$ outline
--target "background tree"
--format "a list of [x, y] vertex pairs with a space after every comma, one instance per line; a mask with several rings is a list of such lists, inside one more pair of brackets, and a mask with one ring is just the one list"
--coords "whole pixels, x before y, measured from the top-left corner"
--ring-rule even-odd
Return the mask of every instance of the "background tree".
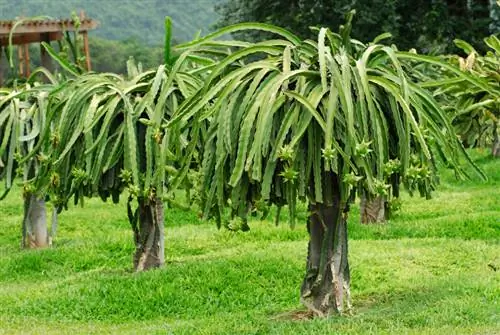
[[[12, 55], [12, 48], [8, 49], [7, 56], [13, 77], [6, 82], [14, 89], [3, 91], [4, 95], [0, 100], [0, 109], [3, 115], [0, 119], [0, 138], [3, 138], [0, 150], [0, 156], [4, 155], [8, 165], [0, 167], [5, 180], [5, 188], [2, 198], [9, 192], [16, 176], [21, 177], [23, 181], [24, 214], [22, 226], [22, 247], [29, 248], [42, 248], [51, 245], [57, 229], [57, 208], [53, 208], [51, 233], [48, 232], [46, 205], [47, 189], [37, 188], [30, 184], [45, 168], [47, 157], [40, 145], [47, 135], [53, 136], [48, 131], [53, 125], [50, 115], [54, 115], [49, 104], [57, 105], [58, 101], [51, 92], [58, 91], [61, 82], [71, 81], [71, 78], [79, 75], [85, 72], [84, 66], [85, 60], [82, 49], [83, 45], [81, 38], [77, 32], [66, 32], [63, 39], [57, 42], [59, 47], [57, 51], [49, 44], [42, 42], [43, 47], [60, 64], [60, 69], [56, 75], [43, 68], [37, 68], [28, 79], [18, 78], [15, 69], [14, 59]], [[73, 12], [72, 18], [76, 28], [80, 25], [79, 19]], [[18, 23], [31, 20], [31, 18], [21, 19]]]
[[[164, 78], [164, 67], [160, 67], [157, 72], [151, 71], [141, 74], [136, 73], [129, 78], [125, 78], [112, 74], [90, 74], [81, 76], [60, 90], [61, 100], [51, 108], [56, 110], [53, 121], [55, 125], [54, 133], [59, 137], [56, 145], [43, 144], [47, 149], [47, 168], [34, 183], [36, 189], [49, 187], [49, 193], [58, 206], [65, 206], [69, 199], [73, 196], [75, 203], [83, 202], [84, 198], [98, 195], [104, 200], [110, 197], [117, 203], [121, 193], [127, 188], [130, 195], [128, 205], [130, 214], [129, 218], [134, 235], [136, 250], [134, 257], [134, 268], [138, 271], [162, 265], [164, 261], [163, 246], [163, 203], [161, 199], [164, 191], [165, 169], [154, 169], [153, 165], [160, 164], [166, 165], [167, 161], [165, 133], [160, 130], [163, 114], [163, 106], [156, 108], [153, 102]], [[139, 118], [158, 122], [154, 138], [152, 128], [147, 131], [145, 126], [140, 124]], [[138, 207], [134, 212], [131, 208], [133, 199], [137, 199]], [[57, 180], [57, 184], [48, 180], [46, 176], [54, 176]], [[152, 89], [153, 80], [156, 84]]]
[[485, 43], [490, 49], [486, 54], [480, 55], [471, 45], [458, 39], [456, 43], [469, 55], [466, 59], [459, 57], [458, 65], [462, 71], [470, 73], [483, 82], [482, 88], [468, 82], [464, 82], [446, 85], [445, 93], [452, 96], [446, 101], [453, 103], [450, 107], [454, 110], [453, 121], [464, 144], [470, 147], [480, 147], [490, 144], [492, 149], [492, 155], [500, 158], [500, 41], [497, 36], [493, 35], [484, 39]]
[[[46, 72], [44, 73], [52, 80], [51, 84], [33, 86], [29, 83], [22, 84], [18, 87], [1, 89], [0, 95], [0, 177], [5, 183], [0, 199], [4, 198], [10, 191], [17, 177], [21, 178], [23, 185], [24, 211], [22, 226], [22, 239], [21, 246], [25, 248], [42, 248], [50, 245], [52, 237], [49, 233], [47, 226], [47, 216], [45, 206], [45, 193], [37, 191], [29, 187], [29, 181], [38, 174], [44, 157], [43, 152], [35, 155], [33, 151], [42, 129], [47, 127], [48, 121], [47, 116], [47, 99], [56, 82], [54, 78]], [[54, 234], [58, 215], [53, 215], [53, 232]], [[33, 153], [33, 159], [23, 161], [22, 157]], [[34, 72], [35, 77], [38, 71]]]
[[[178, 93], [173, 90], [167, 90], [160, 99], [156, 96], [167, 80], [164, 65], [157, 70], [140, 73], [130, 64], [131, 76], [126, 78], [113, 74], [84, 74], [66, 82], [51, 93], [46, 117], [49, 121], [43, 129], [34, 149], [22, 159], [29, 162], [35, 153], [44, 153], [38, 173], [29, 181], [27, 187], [38, 193], [47, 194], [56, 207], [62, 210], [73, 197], [75, 204], [83, 203], [85, 197], [99, 196], [104, 200], [110, 197], [117, 203], [122, 192], [127, 188], [130, 195], [128, 205], [136, 249], [133, 266], [138, 271], [163, 265], [163, 203], [165, 172], [168, 157], [166, 135], [161, 126], [166, 100]], [[155, 127], [147, 127], [139, 122], [140, 117], [143, 122], [157, 122]], [[138, 210], [132, 211], [132, 202], [136, 198], [138, 203]], [[161, 165], [162, 169], [154, 168], [155, 163]], [[153, 102], [158, 98], [158, 106]]]
[[138, 40], [131, 39], [120, 41], [109, 40], [95, 37], [89, 38], [89, 47], [91, 55], [93, 71], [100, 72], [107, 72], [127, 75], [127, 61], [131, 56], [136, 62], [141, 64], [144, 70], [148, 70], [156, 68], [163, 62], [163, 47], [155, 47], [146, 45]]
[[[304, 38], [313, 37], [310, 26], [322, 26], [337, 29], [343, 22], [343, 14], [353, 9], [358, 13], [354, 21], [352, 36], [363, 41], [372, 40], [378, 35], [384, 32], [390, 32], [393, 37], [392, 41], [397, 44], [400, 49], [406, 50], [413, 48], [425, 51], [436, 50], [447, 51], [453, 47], [452, 41], [456, 38], [472, 41], [479, 41], [486, 35], [500, 32], [497, 16], [491, 14], [497, 11], [498, 6], [494, 1], [486, 0], [477, 0], [471, 1], [463, 0], [415, 1], [393, 0], [389, 1], [371, 0], [348, 1], [344, 0], [329, 1], [321, 0], [308, 1], [298, 0], [287, 1], [279, 0], [254, 0], [250, 1], [236, 0], [229, 0], [217, 7], [217, 11], [221, 14], [222, 18], [219, 22], [219, 26], [241, 22], [252, 21], [274, 24], [286, 28]], [[262, 39], [266, 35], [261, 32], [245, 32], [244, 38], [254, 40]]]
[[[500, 42], [497, 36], [493, 35], [484, 39], [485, 45], [489, 49], [486, 53], [482, 54], [465, 41], [455, 39], [455, 44], [468, 56], [464, 58], [457, 55], [451, 55], [441, 56], [444, 63], [449, 64], [449, 68], [445, 68], [438, 64], [410, 63], [409, 68], [418, 79], [423, 82], [422, 86], [432, 90], [434, 95], [442, 106], [446, 109], [452, 119], [453, 124], [465, 147], [483, 147], [491, 145], [493, 155], [498, 157], [500, 144], [499, 133], [500, 105]], [[456, 73], [468, 73], [476, 77], [474, 82], [468, 81]]]
[[[153, 70], [142, 72], [132, 60], [127, 63], [128, 76], [106, 73], [85, 73], [63, 83], [51, 92], [47, 107], [48, 113], [46, 117], [49, 121], [43, 129], [34, 149], [22, 159], [27, 162], [38, 152], [43, 152], [43, 166], [29, 183], [30, 188], [39, 192], [45, 192], [59, 209], [67, 208], [68, 203], [72, 198], [76, 204], [83, 202], [85, 197], [100, 196], [104, 201], [110, 197], [117, 203], [121, 195], [126, 189], [128, 194], [127, 211], [135, 241], [134, 270], [140, 271], [163, 265], [164, 261], [164, 201], [172, 205], [176, 203], [169, 192], [183, 183], [186, 174], [181, 172], [182, 177], [173, 178], [177, 173], [175, 162], [183, 156], [183, 150], [190, 148], [184, 134], [172, 129], [167, 129], [166, 125], [170, 117], [185, 99], [200, 88], [204, 67], [213, 63], [211, 59], [195, 54], [190, 49], [179, 53], [171, 50], [171, 22], [167, 20], [166, 42], [164, 64]], [[61, 67], [75, 75], [77, 71], [72, 64], [58, 56]], [[136, 199], [137, 207], [132, 206]]]

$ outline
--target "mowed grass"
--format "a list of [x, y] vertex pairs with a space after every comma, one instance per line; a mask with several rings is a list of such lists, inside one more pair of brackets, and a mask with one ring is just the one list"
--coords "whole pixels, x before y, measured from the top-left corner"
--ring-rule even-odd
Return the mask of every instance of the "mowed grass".
[[290, 316], [302, 308], [299, 302], [299, 290], [305, 266], [307, 235], [304, 222], [292, 230], [286, 225], [286, 212], [278, 228], [271, 221], [252, 221], [250, 232], [236, 233], [217, 229], [214, 224], [199, 222], [196, 213], [174, 210], [166, 210], [166, 266], [162, 269], [138, 274], [131, 271], [133, 247], [131, 231], [126, 218], [125, 205], [105, 204], [96, 199], [88, 200], [84, 208], [72, 208], [60, 215], [60, 226], [53, 248], [46, 250], [19, 250], [22, 209], [19, 190], [15, 190], [0, 206], [0, 334], [500, 334], [500, 160], [489, 158], [489, 151], [474, 151], [474, 157], [490, 178], [486, 183], [476, 180], [457, 182], [449, 171], [443, 171], [443, 182], [431, 201], [403, 196], [403, 207], [387, 225], [359, 225], [358, 207], [354, 206], [349, 220], [350, 250], [354, 312], [352, 316], [310, 320], [295, 320]]

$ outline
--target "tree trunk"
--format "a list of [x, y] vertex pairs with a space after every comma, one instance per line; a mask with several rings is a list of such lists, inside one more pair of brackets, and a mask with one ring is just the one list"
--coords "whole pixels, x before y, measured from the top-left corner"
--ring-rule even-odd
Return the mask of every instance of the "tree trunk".
[[44, 248], [50, 246], [50, 241], [47, 227], [46, 210], [44, 198], [39, 198], [32, 194], [27, 194], [24, 203], [23, 233], [22, 242], [22, 248]]
[[51, 231], [49, 237], [49, 244], [52, 246], [53, 239], [56, 237], [58, 226], [58, 217], [57, 208], [55, 207], [53, 207], [52, 212], [51, 227]]
[[310, 212], [308, 223], [309, 241], [306, 274], [301, 289], [301, 302], [312, 312], [317, 316], [324, 317], [335, 313], [340, 314], [351, 311], [350, 286], [350, 274], [348, 260], [347, 227], [346, 218], [339, 205], [339, 200], [332, 205], [317, 204], [309, 206]]
[[500, 157], [500, 135], [499, 130], [500, 126], [500, 122], [498, 122], [493, 132], [492, 154], [493, 156], [494, 157]]
[[163, 203], [160, 199], [156, 198], [152, 200], [145, 198], [139, 198], [138, 218], [132, 224], [136, 249], [134, 256], [134, 268], [137, 272], [159, 267], [164, 264], [164, 211]]
[[360, 215], [362, 224], [381, 223], [385, 223], [389, 218], [389, 208], [387, 198], [382, 196], [378, 196], [374, 198], [370, 199], [366, 196], [362, 196], [360, 204]]

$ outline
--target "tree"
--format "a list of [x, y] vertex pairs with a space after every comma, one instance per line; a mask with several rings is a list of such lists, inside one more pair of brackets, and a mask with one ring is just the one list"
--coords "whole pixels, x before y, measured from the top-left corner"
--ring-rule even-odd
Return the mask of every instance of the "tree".
[[[470, 1], [465, 0], [413, 1], [391, 0], [392, 1], [370, 0], [349, 1], [345, 0], [330, 1], [320, 0], [309, 1], [297, 0], [290, 1], [274, 0], [254, 0], [250, 1], [236, 0], [229, 0], [216, 8], [222, 17], [218, 26], [248, 21], [268, 23], [281, 26], [297, 34], [303, 38], [312, 38], [314, 34], [309, 30], [309, 26], [321, 26], [337, 29], [343, 22], [344, 13], [354, 9], [358, 14], [354, 22], [352, 36], [360, 40], [372, 40], [378, 35], [384, 32], [390, 32], [393, 36], [393, 41], [403, 50], [414, 48], [425, 51], [438, 49], [450, 51], [453, 46], [452, 41], [456, 38], [472, 41], [478, 40], [491, 33], [498, 33], [498, 17], [490, 15], [495, 4], [484, 0]], [[254, 41], [270, 36], [257, 32], [244, 32], [245, 37]]]
[[[52, 126], [50, 104], [53, 100], [51, 96], [52, 91], [57, 91], [60, 82], [68, 81], [68, 76], [77, 76], [85, 72], [84, 68], [85, 58], [82, 54], [83, 43], [77, 32], [65, 32], [62, 40], [58, 41], [59, 47], [58, 52], [48, 43], [42, 42], [42, 46], [53, 58], [57, 60], [63, 71], [55, 75], [45, 68], [37, 68], [27, 80], [15, 77], [11, 81], [12, 89], [3, 91], [3, 95], [0, 101], [0, 110], [3, 115], [0, 119], [0, 136], [3, 140], [0, 149], [0, 156], [5, 155], [7, 166], [0, 165], [0, 176], [3, 175], [5, 180], [5, 190], [2, 198], [6, 196], [10, 190], [16, 175], [23, 179], [24, 216], [22, 226], [22, 248], [43, 248], [51, 245], [57, 229], [57, 214], [58, 208], [53, 208], [51, 233], [48, 232], [46, 205], [46, 189], [33, 187], [32, 181], [43, 173], [46, 157], [45, 152], [40, 150], [42, 146], [36, 143], [42, 143], [45, 139], [41, 129], [49, 130]], [[15, 74], [12, 52], [12, 45], [7, 52], [11, 72]], [[72, 17], [76, 28], [80, 25], [79, 19], [73, 12]], [[16, 24], [39, 19], [35, 18], [20, 19]], [[10, 38], [14, 32], [13, 28]]]
[[[336, 28], [344, 23], [344, 14], [354, 8], [359, 14], [356, 18], [353, 35], [364, 40], [371, 40], [381, 33], [387, 31], [394, 31], [396, 26], [396, 9], [397, 1], [393, 0], [389, 1], [368, 1], [364, 0], [355, 2], [343, 0], [337, 1], [325, 1], [321, 0], [309, 1], [296, 0], [290, 1], [273, 0], [269, 1], [257, 0], [249, 1], [231, 0], [216, 7], [222, 17], [218, 26], [250, 21], [269, 23], [288, 29], [303, 38], [313, 37], [314, 33], [310, 30], [309, 26], [320, 26]], [[245, 31], [239, 32], [241, 36], [255, 40], [271, 36], [261, 31]], [[372, 8], [377, 8], [376, 12]]]
[[250, 211], [263, 210], [269, 205], [288, 206], [291, 226], [295, 224], [297, 200], [307, 201], [309, 205], [308, 231], [309, 241], [306, 271], [301, 289], [301, 300], [310, 311], [319, 317], [350, 310], [350, 275], [348, 258], [347, 223], [350, 203], [363, 192], [375, 196], [388, 194], [392, 187], [386, 179], [398, 172], [397, 183], [428, 197], [436, 181], [438, 157], [455, 169], [459, 176], [465, 176], [458, 163], [459, 156], [468, 158], [446, 115], [429, 94], [411, 81], [401, 65], [401, 59], [418, 55], [397, 52], [392, 48], [376, 43], [364, 44], [350, 39], [351, 16], [338, 35], [325, 28], [319, 30], [317, 41], [304, 40], [285, 30], [268, 25], [248, 24], [227, 27], [207, 37], [184, 45], [190, 47], [217, 43], [210, 40], [225, 33], [233, 33], [252, 28], [279, 35], [280, 39], [250, 44], [233, 42], [234, 52], [213, 68], [202, 90], [188, 99], [171, 121], [173, 128], [210, 119], [209, 135], [205, 143], [202, 163], [204, 216], [216, 219], [219, 225], [226, 221], [245, 224]]
[[151, 47], [143, 44], [136, 40], [115, 41], [97, 38], [94, 37], [89, 39], [90, 48], [92, 57], [92, 67], [95, 72], [107, 72], [127, 75], [127, 60], [131, 57], [137, 62], [142, 64], [142, 67], [147, 70], [157, 68], [162, 63], [163, 57], [163, 47]]
[[[201, 75], [205, 66], [214, 64], [212, 60], [196, 54], [190, 50], [180, 53], [170, 50], [170, 24], [168, 20], [164, 64], [153, 70], [141, 72], [132, 60], [127, 63], [128, 73], [126, 77], [109, 73], [85, 73], [78, 76], [73, 65], [60, 57], [56, 58], [63, 68], [76, 76], [72, 79], [64, 82], [51, 92], [47, 104], [47, 121], [32, 151], [23, 157], [23, 161], [29, 161], [38, 153], [44, 153], [40, 169], [27, 186], [35, 191], [46, 193], [58, 209], [63, 210], [72, 198], [76, 204], [83, 203], [85, 197], [99, 196], [104, 200], [111, 198], [116, 204], [124, 190], [128, 191], [127, 212], [133, 233], [136, 250], [134, 256], [134, 270], [141, 271], [160, 266], [164, 264], [164, 200], [170, 205], [175, 205], [175, 201], [169, 193], [184, 182], [187, 168], [177, 172], [176, 161], [183, 157], [183, 151], [187, 149], [185, 135], [173, 129], [167, 131], [166, 123], [181, 103], [201, 86]], [[135, 200], [138, 207], [132, 208]]]
[[483, 86], [474, 85], [468, 82], [463, 82], [456, 84], [448, 85], [447, 94], [453, 95], [454, 108], [455, 114], [453, 117], [453, 121], [457, 128], [463, 142], [468, 146], [482, 146], [489, 142], [492, 148], [492, 155], [496, 157], [500, 157], [500, 40], [494, 35], [484, 39], [485, 43], [490, 49], [485, 55], [480, 55], [472, 46], [465, 42], [460, 40], [455, 41], [457, 45], [462, 47], [468, 55], [467, 59], [459, 58], [459, 66], [462, 71], [467, 71], [482, 81]]
[[[482, 55], [468, 43], [462, 40], [455, 40], [456, 45], [468, 56], [464, 58], [454, 55], [443, 56], [443, 61], [450, 65], [448, 69], [438, 65], [420, 64], [413, 67], [413, 71], [420, 80], [426, 82], [422, 85], [434, 91], [434, 95], [449, 113], [456, 131], [465, 147], [483, 147], [487, 145], [492, 145], [492, 154], [496, 156], [500, 155], [499, 151], [500, 143], [499, 133], [500, 107], [500, 42], [497, 36], [493, 35], [484, 39], [485, 44], [490, 50]], [[475, 81], [468, 81], [461, 74], [468, 73], [475, 77]]]
[[[48, 105], [50, 125], [44, 128], [36, 149], [44, 154], [42, 169], [28, 185], [35, 190], [45, 190], [54, 204], [59, 208], [67, 208], [68, 201], [73, 197], [75, 204], [85, 201], [83, 197], [92, 197], [98, 195], [104, 200], [111, 198], [117, 203], [121, 194], [126, 188], [129, 194], [128, 205], [129, 220], [133, 231], [136, 250], [134, 257], [134, 268], [138, 271], [160, 266], [164, 264], [163, 201], [168, 188], [167, 167], [171, 165], [177, 148], [181, 147], [181, 143], [172, 140], [162, 125], [186, 92], [175, 86], [181, 81], [188, 93], [194, 82], [178, 73], [180, 80], [172, 79], [176, 74], [166, 70], [165, 66], [160, 66], [158, 70], [134, 74], [127, 79], [113, 74], [85, 74], [65, 83], [55, 91]], [[133, 199], [137, 200], [137, 209], [132, 209]]]
[[[49, 93], [57, 84], [57, 80], [43, 68], [33, 72], [33, 78], [42, 73], [48, 80], [48, 84], [31, 83], [31, 79], [26, 83], [13, 88], [5, 88], [0, 91], [0, 178], [5, 181], [5, 188], [0, 200], [7, 196], [17, 176], [22, 178], [23, 184], [24, 212], [22, 227], [22, 239], [21, 246], [25, 248], [44, 248], [51, 244], [57, 225], [57, 216], [54, 211], [52, 218], [52, 233], [48, 231], [45, 206], [45, 193], [36, 191], [28, 186], [30, 180], [34, 178], [39, 172], [44, 155], [33, 151], [35, 144], [40, 138], [41, 129], [49, 127], [50, 122], [46, 119], [47, 109], [47, 100]], [[32, 155], [33, 159], [23, 161], [22, 156]]]

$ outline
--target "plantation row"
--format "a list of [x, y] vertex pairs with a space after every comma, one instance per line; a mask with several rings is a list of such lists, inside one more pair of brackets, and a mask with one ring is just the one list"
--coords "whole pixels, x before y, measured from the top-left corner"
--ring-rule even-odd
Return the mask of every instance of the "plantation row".
[[[468, 177], [460, 164], [464, 159], [480, 173], [462, 147], [491, 143], [498, 149], [500, 40], [493, 36], [485, 40], [494, 52], [481, 57], [464, 42], [458, 42], [470, 56], [465, 60], [438, 58], [400, 51], [381, 44], [384, 34], [369, 44], [350, 39], [352, 13], [338, 34], [324, 28], [319, 29], [317, 40], [302, 40], [286, 30], [263, 24], [241, 24], [228, 27], [199, 39], [172, 48], [170, 20], [166, 20], [165, 62], [158, 69], [144, 72], [130, 60], [127, 77], [106, 73], [79, 73], [76, 66], [50, 51], [66, 73], [56, 76], [40, 68], [24, 86], [0, 90], [0, 176], [5, 182], [4, 198], [18, 177], [22, 181], [25, 206], [22, 243], [24, 247], [43, 247], [50, 244], [44, 201], [50, 200], [58, 213], [66, 208], [69, 201], [83, 204], [85, 198], [99, 196], [117, 203], [122, 195], [127, 197], [127, 212], [135, 243], [134, 267], [137, 272], [164, 264], [164, 204], [180, 207], [176, 190], [183, 188], [201, 209], [204, 217], [231, 228], [248, 229], [248, 214], [267, 214], [270, 206], [287, 207], [291, 226], [295, 223], [297, 202], [307, 202], [309, 207], [308, 231], [310, 236], [306, 273], [301, 290], [301, 301], [315, 314], [321, 316], [350, 309], [350, 275], [347, 254], [347, 217], [350, 205], [357, 197], [361, 199], [367, 221], [384, 220], [389, 200], [399, 197], [399, 187], [428, 198], [437, 183], [437, 164], [442, 163], [455, 170], [458, 177]], [[247, 29], [258, 29], [274, 33], [278, 38], [257, 43], [218, 40], [222, 35]], [[53, 232], [57, 224], [57, 213], [53, 213]], [[41, 82], [34, 82], [41, 74], [45, 79]]]

